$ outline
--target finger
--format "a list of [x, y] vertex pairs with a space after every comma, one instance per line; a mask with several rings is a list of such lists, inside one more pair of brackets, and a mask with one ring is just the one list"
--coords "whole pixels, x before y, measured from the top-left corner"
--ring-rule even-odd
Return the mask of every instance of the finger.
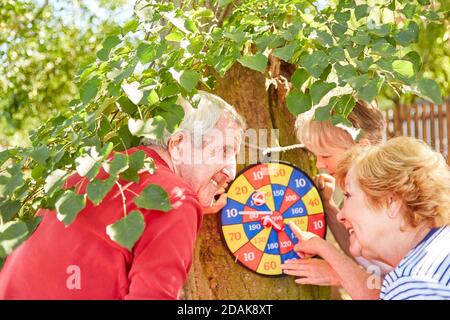
[[299, 284], [310, 285], [320, 285], [321, 283], [317, 281], [314, 281], [314, 279], [308, 278], [304, 277], [306, 278], [300, 278], [295, 280], [295, 283]]
[[290, 276], [305, 277], [309, 277], [311, 273], [300, 270], [283, 270], [283, 274], [290, 275]]

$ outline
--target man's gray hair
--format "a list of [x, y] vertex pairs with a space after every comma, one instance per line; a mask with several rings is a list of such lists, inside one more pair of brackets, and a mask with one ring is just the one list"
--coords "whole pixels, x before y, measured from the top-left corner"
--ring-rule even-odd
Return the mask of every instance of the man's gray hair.
[[197, 106], [192, 106], [190, 102], [181, 96], [180, 95], [176, 103], [183, 108], [185, 114], [183, 119], [178, 128], [175, 129], [174, 132], [170, 132], [166, 129], [162, 138], [157, 140], [153, 139], [144, 138], [142, 143], [146, 145], [157, 145], [166, 148], [171, 137], [180, 132], [185, 132], [190, 134], [197, 146], [202, 142], [202, 137], [212, 130], [216, 125], [219, 119], [223, 116], [227, 117], [231, 121], [237, 123], [243, 134], [246, 126], [244, 119], [238, 114], [234, 107], [218, 96], [204, 91], [198, 91], [192, 98], [193, 103]]

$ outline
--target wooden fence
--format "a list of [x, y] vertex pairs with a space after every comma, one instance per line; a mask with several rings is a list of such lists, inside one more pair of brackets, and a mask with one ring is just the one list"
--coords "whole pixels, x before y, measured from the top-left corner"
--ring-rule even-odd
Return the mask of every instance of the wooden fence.
[[447, 161], [450, 166], [450, 156], [449, 152], [450, 138], [450, 100], [447, 100], [443, 105], [436, 105], [426, 102], [419, 103], [412, 105], [399, 105], [392, 109], [385, 111], [386, 119], [386, 138], [391, 138], [397, 136], [408, 136], [418, 138], [424, 141], [434, 149], [443, 154]]

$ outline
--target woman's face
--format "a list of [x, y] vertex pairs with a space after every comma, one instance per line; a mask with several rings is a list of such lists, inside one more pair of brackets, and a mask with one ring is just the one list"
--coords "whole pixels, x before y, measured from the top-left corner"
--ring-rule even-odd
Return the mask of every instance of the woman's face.
[[345, 198], [343, 207], [337, 216], [338, 220], [343, 223], [349, 235], [350, 245], [349, 251], [354, 257], [362, 256], [368, 259], [379, 259], [381, 254], [386, 248], [383, 248], [385, 242], [386, 234], [397, 229], [389, 218], [386, 209], [377, 209], [373, 208], [369, 205], [365, 194], [360, 188], [353, 170], [350, 170], [346, 177], [344, 194]]
[[334, 176], [336, 169], [338, 163], [340, 158], [348, 149], [345, 149], [337, 147], [327, 147], [325, 148], [317, 146], [309, 146], [309, 150], [315, 154], [316, 158], [316, 165], [319, 170], [324, 171], [332, 176]]

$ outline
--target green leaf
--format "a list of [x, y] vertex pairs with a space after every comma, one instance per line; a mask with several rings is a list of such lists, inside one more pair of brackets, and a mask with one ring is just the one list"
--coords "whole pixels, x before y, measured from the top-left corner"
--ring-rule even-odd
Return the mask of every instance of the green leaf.
[[324, 96], [332, 89], [336, 87], [336, 83], [327, 83], [320, 81], [315, 81], [317, 82], [313, 83], [310, 89], [311, 91], [312, 102], [314, 105], [319, 103]]
[[155, 47], [145, 42], [141, 42], [138, 47], [137, 50], [137, 56], [142, 64], [146, 64], [150, 62], [155, 58], [156, 52]]
[[76, 169], [79, 175], [83, 177], [87, 177], [89, 180], [93, 180], [97, 175], [102, 164], [102, 163], [112, 150], [113, 146], [112, 143], [108, 143], [99, 151], [96, 146], [89, 149], [89, 153], [86, 153], [80, 156], [75, 159]]
[[33, 149], [31, 153], [30, 152], [30, 157], [37, 161], [39, 163], [43, 165], [45, 165], [47, 160], [49, 156], [49, 151], [47, 147], [47, 146], [44, 145]]
[[333, 34], [336, 36], [340, 37], [344, 35], [347, 30], [348, 29], [347, 24], [335, 23], [333, 23], [331, 29]]
[[69, 175], [69, 173], [60, 169], [56, 169], [45, 179], [44, 192], [49, 195], [50, 195], [63, 186]]
[[150, 184], [141, 192], [139, 196], [135, 197], [133, 201], [138, 207], [151, 210], [157, 210], [166, 212], [172, 210], [169, 197], [167, 193], [164, 189], [159, 186], [154, 184]]
[[391, 57], [396, 51], [394, 47], [384, 39], [380, 39], [376, 41], [375, 41], [372, 47], [373, 51], [379, 54], [384, 57]]
[[318, 30], [317, 33], [318, 38], [323, 46], [328, 48], [332, 46], [333, 46], [333, 39], [331, 35], [327, 32], [323, 30]]
[[416, 10], [417, 6], [413, 4], [409, 3], [407, 3], [402, 10], [402, 12], [405, 16], [406, 18], [411, 19], [412, 19]]
[[285, 61], [285, 62], [289, 62], [294, 54], [297, 47], [297, 46], [296, 42], [291, 42], [291, 43], [281, 48], [279, 48], [275, 49], [272, 53], [272, 55], [281, 59]]
[[348, 82], [352, 88], [353, 87], [356, 91], [360, 90], [369, 80], [369, 78], [368, 74], [362, 74], [364, 75], [357, 76], [352, 78], [348, 80]]
[[109, 50], [113, 48], [119, 44], [121, 43], [121, 42], [120, 38], [116, 35], [112, 36], [109, 36], [105, 38], [102, 44], [104, 49]]
[[314, 118], [314, 120], [319, 121], [326, 121], [330, 119], [331, 115], [331, 111], [332, 109], [330, 105], [328, 105], [326, 106], [317, 108], [315, 111]]
[[172, 74], [172, 76], [186, 91], [191, 92], [197, 85], [197, 84], [201, 77], [201, 75], [197, 72], [193, 70], [185, 70], [180, 72], [175, 70], [176, 69], [172, 68], [168, 71]]
[[298, 68], [294, 73], [291, 78], [291, 82], [295, 88], [300, 89], [300, 88], [306, 81], [310, 76], [306, 70], [302, 68]]
[[337, 46], [335, 47], [334, 47], [329, 50], [330, 58], [334, 59], [336, 61], [341, 61], [345, 59], [345, 52], [343, 48]]
[[358, 98], [368, 102], [372, 102], [374, 98], [378, 95], [380, 88], [381, 80], [380, 78], [376, 78], [371, 80], [364, 86], [359, 90], [358, 91]]
[[107, 87], [108, 93], [112, 96], [116, 97], [120, 95], [121, 91], [121, 85], [117, 83], [113, 82], [110, 82]]
[[348, 81], [357, 75], [356, 69], [353, 65], [349, 64], [343, 66], [338, 63], [337, 62], [334, 66], [337, 75], [339, 80], [339, 84], [341, 85], [345, 85]]
[[134, 210], [124, 217], [113, 224], [106, 226], [106, 232], [110, 238], [112, 240], [131, 251], [134, 246], [136, 242], [141, 236], [145, 228], [145, 223], [144, 218], [141, 212], [137, 210]]
[[361, 20], [360, 19], [368, 16], [369, 14], [369, 7], [367, 4], [363, 4], [355, 7], [355, 16], [357, 20]]
[[139, 150], [129, 155], [128, 161], [129, 159], [129, 167], [127, 170], [120, 174], [120, 178], [129, 181], [139, 182], [139, 178], [138, 171], [144, 167], [144, 163], [145, 157], [146, 155], [144, 151], [140, 150]]
[[102, 180], [98, 179], [94, 179], [87, 187], [87, 196], [94, 204], [96, 206], [100, 203], [101, 203], [104, 198], [107, 194], [113, 187], [116, 181], [116, 176], [111, 175], [109, 178]]
[[335, 111], [336, 113], [346, 117], [350, 114], [354, 107], [356, 103], [354, 97], [350, 94], [347, 95], [339, 96], [332, 97], [330, 100], [329, 105], [331, 108], [331, 110]]
[[229, 4], [233, 2], [233, 0], [218, 0], [218, 4], [223, 8], [224, 8]]
[[303, 55], [300, 59], [300, 63], [309, 73], [311, 75], [315, 78], [318, 79], [326, 68], [327, 68], [329, 61], [328, 56], [322, 51], [316, 51], [311, 54], [307, 55]]
[[395, 36], [395, 39], [397, 42], [399, 44], [406, 47], [407, 46], [418, 41], [419, 33], [419, 29], [418, 25], [414, 22], [413, 21], [409, 23], [407, 28], [399, 31]]
[[28, 231], [26, 223], [22, 221], [11, 221], [0, 225], [0, 257], [5, 257], [13, 252], [13, 250], [19, 246], [25, 239], [28, 234]]
[[101, 80], [97, 77], [94, 77], [81, 86], [80, 91], [80, 97], [83, 103], [85, 104], [89, 103], [92, 99], [96, 97], [99, 88], [101, 84]]
[[370, 40], [370, 36], [366, 33], [358, 31], [355, 36], [351, 38], [353, 42], [359, 45], [364, 45], [364, 46], [369, 44]]
[[86, 196], [77, 194], [73, 190], [68, 190], [57, 200], [56, 205], [57, 219], [67, 225], [71, 224], [74, 220], [80, 211], [85, 207], [86, 203]]
[[392, 66], [395, 73], [400, 76], [406, 78], [410, 78], [414, 76], [415, 75], [413, 63], [409, 61], [405, 60], [395, 60], [392, 62]]
[[312, 100], [310, 95], [308, 94], [303, 93], [295, 89], [288, 94], [288, 95], [286, 99], [286, 104], [288, 109], [294, 117], [295, 116], [296, 116], [307, 111], [311, 109], [312, 105]]
[[417, 74], [420, 70], [422, 66], [422, 61], [420, 55], [415, 51], [411, 51], [401, 59], [409, 61], [413, 64], [414, 72], [415, 73]]
[[7, 222], [14, 218], [14, 217], [19, 211], [21, 207], [21, 202], [17, 200], [6, 200], [0, 204], [0, 215], [3, 222]]
[[384, 24], [382, 25], [375, 26], [367, 31], [369, 32], [369, 33], [379, 37], [384, 37], [390, 34], [391, 32], [392, 25], [388, 24]]
[[137, 107], [129, 98], [122, 96], [117, 101], [120, 107], [119, 108], [125, 113], [131, 116], [134, 115], [135, 111], [136, 113], [138, 109]]
[[159, 115], [145, 121], [138, 119], [134, 119], [130, 118], [128, 121], [128, 127], [132, 135], [139, 137], [145, 137], [149, 139], [156, 140], [163, 138], [164, 134], [164, 129], [168, 126], [164, 118]]
[[245, 56], [240, 59], [238, 59], [238, 62], [242, 64], [243, 66], [260, 72], [263, 73], [266, 71], [268, 61], [267, 57], [262, 54], [263, 53], [259, 53], [253, 56]]
[[149, 106], [151, 106], [159, 102], [159, 97], [156, 91], [155, 90], [151, 90], [147, 97], [147, 101]]
[[335, 20], [343, 24], [350, 20], [350, 16], [351, 12], [348, 10], [344, 11], [339, 12], [339, 11], [334, 14]]
[[125, 24], [122, 28], [124, 34], [129, 33], [127, 32], [132, 32], [136, 31], [136, 30], [139, 25], [139, 21], [135, 18], [134, 18], [125, 23]]
[[143, 92], [140, 88], [140, 86], [141, 86], [139, 82], [135, 81], [129, 84], [128, 83], [124, 81], [121, 86], [121, 87], [130, 100], [136, 105], [140, 102], [143, 96]]
[[103, 164], [105, 171], [110, 174], [108, 175], [115, 176], [127, 170], [129, 166], [128, 158], [129, 157], [124, 154], [120, 153], [116, 153], [111, 161]]
[[23, 179], [23, 175], [21, 170], [21, 166], [19, 164], [15, 164], [8, 167], [0, 176], [0, 197], [11, 197], [15, 190], [22, 185], [24, 181]]
[[423, 78], [418, 81], [417, 84], [418, 89], [422, 96], [423, 96], [428, 99], [437, 104], [442, 104], [443, 102], [441, 92], [439, 87], [435, 81], [431, 79]]

